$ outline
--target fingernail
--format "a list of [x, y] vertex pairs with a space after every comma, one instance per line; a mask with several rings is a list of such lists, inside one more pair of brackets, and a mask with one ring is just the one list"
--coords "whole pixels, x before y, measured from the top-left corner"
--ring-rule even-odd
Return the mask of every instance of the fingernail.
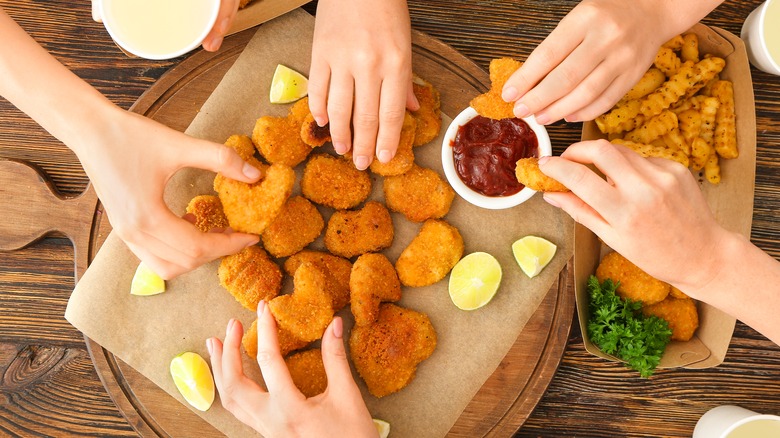
[[319, 117], [315, 117], [315, 121], [319, 127], [323, 127], [327, 124], [327, 120], [325, 117], [317, 116]]
[[212, 356], [212, 339], [210, 338], [206, 340], [206, 344], [207, 350], [210, 356], [211, 354]]
[[345, 154], [348, 150], [348, 148], [346, 144], [341, 142], [336, 142], [338, 143], [334, 143], [334, 148], [336, 152], [340, 155], [341, 155]]
[[235, 320], [231, 318], [228, 323], [226, 331], [226, 333], [229, 333], [231, 330], [235, 321]]
[[573, 115], [571, 115], [564, 118], [564, 120], [568, 123], [574, 123], [582, 121], [577, 117]]
[[212, 51], [216, 51], [220, 48], [223, 41], [223, 37], [219, 36], [221, 37], [216, 37], [212, 39], [211, 43]]
[[[254, 240], [245, 246], [245, 248], [248, 248], [253, 246], [259, 243], [259, 238], [255, 240]], [[226, 234], [232, 234], [232, 229], [228, 228], [223, 232]]]
[[519, 94], [518, 90], [514, 87], [509, 87], [505, 88], [502, 93], [502, 99], [507, 102], [512, 102], [518, 99], [519, 98]]
[[553, 199], [549, 198], [547, 194], [544, 194], [543, 197], [544, 201], [553, 206], [556, 207], [560, 208], [560, 204], [558, 203]]
[[261, 171], [248, 163], [245, 163], [242, 168], [242, 172], [247, 178], [251, 179], [255, 179], [259, 178], [261, 175]]
[[539, 166], [542, 166], [546, 164], [549, 160], [549, 156], [543, 156], [538, 159], [538, 162]]
[[550, 122], [550, 118], [548, 115], [544, 114], [537, 114], [535, 117], [536, 122], [542, 125], [546, 125]]
[[390, 151], [386, 150], [383, 150], [378, 153], [378, 157], [379, 161], [383, 163], [387, 163], [392, 160], [392, 155]]
[[514, 106], [513, 112], [517, 118], [522, 118], [527, 116], [530, 112], [528, 108], [525, 104], [521, 103], [518, 103], [518, 104]]
[[335, 317], [333, 321], [333, 325], [332, 327], [334, 336], [337, 338], [341, 339], [343, 336], [343, 322], [340, 317]]
[[365, 170], [369, 165], [370, 163], [368, 157], [364, 156], [356, 156], [354, 160], [355, 165], [357, 169], [361, 170]]
[[258, 304], [257, 311], [258, 317], [261, 317], [263, 314], [266, 308], [266, 304], [265, 300], [261, 300]]

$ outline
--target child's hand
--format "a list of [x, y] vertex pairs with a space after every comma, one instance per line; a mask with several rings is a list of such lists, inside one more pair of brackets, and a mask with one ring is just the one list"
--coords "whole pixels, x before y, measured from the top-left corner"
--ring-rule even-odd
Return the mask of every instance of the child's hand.
[[239, 0], [221, 0], [219, 13], [213, 28], [203, 41], [202, 44], [203, 49], [207, 51], [216, 51], [220, 48], [225, 35], [230, 27], [236, 15], [239, 5]]
[[223, 406], [241, 421], [267, 437], [307, 436], [328, 437], [366, 437], [377, 436], [377, 431], [350, 371], [343, 342], [343, 325], [340, 317], [335, 317], [324, 333], [321, 346], [324, 365], [327, 377], [327, 388], [324, 393], [307, 399], [295, 386], [279, 349], [276, 321], [263, 300], [258, 304], [258, 349], [257, 360], [261, 370], [267, 391], [243, 374], [240, 345], [243, 333], [242, 324], [236, 320], [230, 320], [223, 345], [217, 337], [207, 340], [215, 381]]
[[312, 113], [320, 127], [329, 122], [334, 149], [341, 155], [353, 148], [353, 159], [357, 168], [362, 170], [368, 167], [375, 155], [382, 162], [388, 162], [394, 155], [397, 148], [406, 107], [417, 109], [418, 105], [412, 91], [411, 46], [410, 20], [405, 0], [368, 1], [364, 0], [320, 0], [318, 7], [314, 36], [309, 83], [309, 104]]

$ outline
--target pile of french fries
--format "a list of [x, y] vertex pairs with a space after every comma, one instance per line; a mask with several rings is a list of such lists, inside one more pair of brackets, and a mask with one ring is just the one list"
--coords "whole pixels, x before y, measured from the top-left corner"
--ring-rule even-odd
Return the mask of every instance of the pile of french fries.
[[659, 157], [675, 160], [696, 172], [703, 171], [706, 178], [711, 184], [718, 184], [721, 179], [719, 158], [732, 159], [738, 157], [733, 82], [719, 79], [719, 74], [727, 65], [721, 57], [699, 54], [698, 37], [694, 34], [677, 35], [661, 47], [655, 59], [654, 64], [635, 86], [621, 99], [611, 111], [596, 118], [595, 122], [602, 133], [607, 134], [611, 142], [624, 145], [647, 157]]

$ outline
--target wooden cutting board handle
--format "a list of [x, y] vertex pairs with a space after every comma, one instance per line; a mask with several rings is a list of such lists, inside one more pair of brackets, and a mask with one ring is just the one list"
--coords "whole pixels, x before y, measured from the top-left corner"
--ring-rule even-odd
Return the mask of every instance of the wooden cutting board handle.
[[78, 280], [88, 266], [90, 244], [93, 233], [98, 205], [98, 197], [90, 184], [82, 194], [74, 197], [63, 196], [42, 169], [30, 163], [11, 159], [0, 159], [0, 197], [5, 205], [5, 213], [0, 221], [0, 250], [8, 251], [22, 248], [54, 232], [60, 232], [70, 239], [74, 246], [75, 273]]

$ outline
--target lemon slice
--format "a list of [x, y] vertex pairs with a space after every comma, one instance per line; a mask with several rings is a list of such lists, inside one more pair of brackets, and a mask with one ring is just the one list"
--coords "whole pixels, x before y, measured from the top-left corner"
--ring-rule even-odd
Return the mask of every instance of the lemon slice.
[[499, 262], [490, 254], [483, 252], [476, 252], [466, 256], [455, 265], [450, 275], [448, 291], [453, 302], [461, 310], [472, 310], [480, 308], [489, 302], [495, 294], [501, 282], [502, 272]]
[[143, 296], [155, 295], [164, 292], [166, 288], [165, 281], [145, 264], [142, 261], [138, 266], [131, 283], [131, 288], [130, 292], [132, 295]]
[[545, 239], [540, 237], [529, 235], [518, 240], [512, 244], [512, 251], [517, 262], [523, 271], [529, 278], [533, 278], [543, 270], [551, 260], [555, 254], [557, 249], [556, 245]]
[[308, 79], [300, 73], [283, 65], [278, 64], [272, 79], [270, 91], [270, 102], [276, 104], [280, 104], [293, 102], [307, 96], [308, 92]]
[[205, 411], [209, 409], [213, 402], [215, 397], [215, 388], [213, 378], [209, 367], [207, 363], [198, 353], [186, 352], [177, 356], [171, 361], [170, 368], [171, 375], [178, 390], [189, 404], [201, 411]]
[[383, 420], [377, 419], [373, 419], [374, 424], [379, 434], [379, 438], [387, 438], [390, 432], [390, 424], [387, 422]]

